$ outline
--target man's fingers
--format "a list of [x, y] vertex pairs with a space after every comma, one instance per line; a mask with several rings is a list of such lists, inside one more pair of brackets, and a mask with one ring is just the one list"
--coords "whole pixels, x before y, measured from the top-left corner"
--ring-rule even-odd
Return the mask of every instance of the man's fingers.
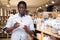
[[14, 25], [15, 29], [16, 28], [20, 26], [20, 24], [16, 22]]

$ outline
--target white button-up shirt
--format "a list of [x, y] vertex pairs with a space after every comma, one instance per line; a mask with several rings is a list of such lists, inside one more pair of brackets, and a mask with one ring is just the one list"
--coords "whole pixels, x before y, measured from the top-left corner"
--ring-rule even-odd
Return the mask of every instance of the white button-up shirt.
[[[16, 14], [10, 17], [9, 18], [5, 27], [9, 28], [13, 26], [16, 22], [16, 20], [20, 21], [26, 25], [27, 25], [27, 26], [30, 30], [34, 30], [34, 27], [33, 22], [30, 16], [28, 15], [24, 15], [26, 16], [21, 17], [19, 13]], [[25, 31], [22, 26], [19, 26], [19, 27], [15, 29], [12, 31], [11, 40], [28, 40], [28, 35]]]

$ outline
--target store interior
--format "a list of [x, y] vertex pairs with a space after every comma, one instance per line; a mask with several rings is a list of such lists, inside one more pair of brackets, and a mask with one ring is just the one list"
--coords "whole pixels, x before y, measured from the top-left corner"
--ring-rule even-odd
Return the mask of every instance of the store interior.
[[[60, 40], [60, 25], [59, 27], [60, 23], [60, 0], [0, 0], [0, 40], [10, 40], [11, 37], [11, 33], [7, 34], [9, 33], [4, 34], [6, 33], [3, 33], [3, 29], [5, 26], [9, 17], [12, 15], [14, 15], [19, 12], [18, 11], [17, 5], [19, 1], [25, 1], [27, 4], [27, 15], [30, 15], [32, 19], [33, 21], [34, 19], [34, 24], [36, 24], [36, 26], [35, 30], [36, 30], [40, 31], [36, 34], [37, 36], [35, 37], [39, 40]], [[36, 40], [32, 38], [34, 37], [31, 37], [28, 35], [29, 40]], [[55, 22], [55, 18], [57, 20], [56, 24], [54, 24]], [[53, 23], [51, 19], [53, 19], [54, 22]], [[43, 24], [48, 24], [46, 25]], [[49, 20], [48, 21], [48, 19], [49, 19]], [[43, 26], [44, 26], [44, 27], [43, 28]]]

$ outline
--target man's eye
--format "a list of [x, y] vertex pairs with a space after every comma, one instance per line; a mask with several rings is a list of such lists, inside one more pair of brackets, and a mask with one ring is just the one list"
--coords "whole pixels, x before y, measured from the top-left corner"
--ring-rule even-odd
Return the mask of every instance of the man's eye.
[[21, 8], [25, 9], [25, 7], [18, 7]]

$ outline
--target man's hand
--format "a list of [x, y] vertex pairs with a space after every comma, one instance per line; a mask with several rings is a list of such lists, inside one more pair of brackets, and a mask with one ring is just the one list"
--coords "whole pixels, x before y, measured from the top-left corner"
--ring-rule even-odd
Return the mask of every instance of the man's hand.
[[21, 25], [17, 22], [16, 22], [13, 27], [14, 29], [20, 26]]
[[28, 29], [26, 25], [24, 25], [23, 29], [27, 30]]
[[25, 24], [23, 28], [30, 36], [32, 36], [32, 32]]
[[14, 26], [11, 27], [6, 29], [6, 32], [9, 33], [13, 30], [20, 26], [18, 22], [17, 21], [14, 25]]

